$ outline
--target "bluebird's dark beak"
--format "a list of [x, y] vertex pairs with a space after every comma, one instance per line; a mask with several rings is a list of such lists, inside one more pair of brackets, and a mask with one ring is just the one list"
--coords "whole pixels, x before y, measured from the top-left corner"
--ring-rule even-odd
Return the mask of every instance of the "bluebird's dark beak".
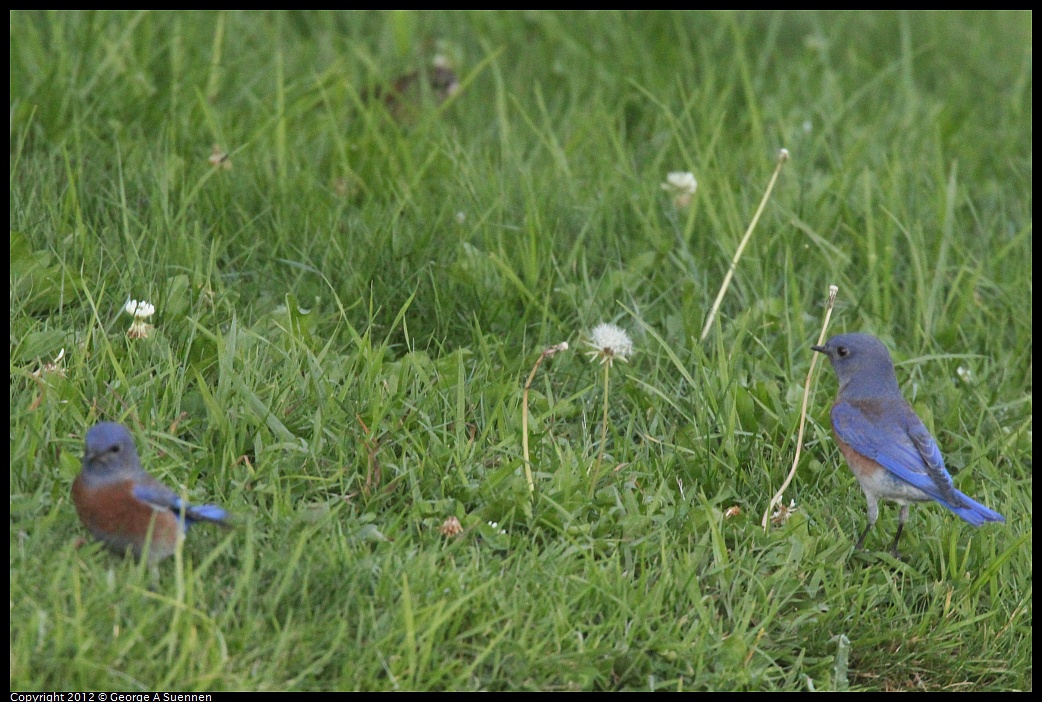
[[821, 353], [827, 353], [826, 348], [822, 346], [815, 345], [811, 346], [811, 350]]

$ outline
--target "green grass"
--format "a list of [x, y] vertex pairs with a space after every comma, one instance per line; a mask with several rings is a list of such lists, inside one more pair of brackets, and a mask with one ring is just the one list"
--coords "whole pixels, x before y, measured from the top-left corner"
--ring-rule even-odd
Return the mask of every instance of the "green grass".
[[[1032, 64], [1030, 13], [776, 13], [12, 13], [10, 19], [11, 436], [10, 688], [19, 690], [606, 689], [1031, 690]], [[871, 331], [892, 348], [904, 391], [938, 439], [958, 487], [1009, 518], [976, 530], [937, 505], [914, 507], [899, 563], [885, 554], [898, 510], [887, 504], [863, 554], [851, 547], [865, 520], [865, 501], [826, 428], [835, 379], [826, 368], [818, 377], [800, 470], [786, 497], [799, 507], [787, 524], [762, 532], [758, 519], [792, 462], [801, 393], [830, 283], [841, 288], [830, 331]], [[151, 472], [191, 497], [222, 503], [238, 517], [234, 531], [194, 529], [181, 556], [150, 569], [87, 544], [69, 497], [87, 428], [101, 419], [127, 423]], [[619, 323], [634, 335], [636, 354], [613, 369], [605, 462], [592, 500], [588, 476], [600, 451], [603, 376], [583, 352], [583, 333], [602, 320]], [[426, 64], [438, 52], [454, 60], [462, 87], [444, 105], [421, 89], [396, 118], [370, 91]], [[783, 146], [792, 153], [705, 344], [697, 336]], [[521, 389], [540, 351], [566, 339], [573, 349], [544, 362], [530, 391], [531, 449], [537, 493], [529, 499], [521, 453]], [[157, 304], [151, 338], [131, 341], [121, 306], [131, 296]], [[692, 170], [700, 185], [690, 209], [677, 211], [659, 184], [674, 170]], [[207, 163], [213, 143], [230, 153], [230, 171]], [[64, 348], [63, 373], [31, 375]], [[450, 515], [465, 527], [455, 539], [438, 532]]]

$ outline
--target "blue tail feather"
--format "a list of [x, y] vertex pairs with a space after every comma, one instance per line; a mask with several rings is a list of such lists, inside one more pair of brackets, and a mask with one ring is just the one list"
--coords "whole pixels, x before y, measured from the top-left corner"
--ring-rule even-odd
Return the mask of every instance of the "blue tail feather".
[[976, 527], [980, 526], [986, 522], [1005, 522], [1004, 516], [997, 512], [988, 508], [962, 493], [956, 490], [958, 496], [966, 503], [964, 507], [955, 508], [942, 502], [946, 506], [965, 521]]
[[225, 510], [215, 505], [195, 505], [188, 508], [185, 515], [187, 524], [204, 521], [213, 522], [223, 524], [227, 522], [229, 515]]

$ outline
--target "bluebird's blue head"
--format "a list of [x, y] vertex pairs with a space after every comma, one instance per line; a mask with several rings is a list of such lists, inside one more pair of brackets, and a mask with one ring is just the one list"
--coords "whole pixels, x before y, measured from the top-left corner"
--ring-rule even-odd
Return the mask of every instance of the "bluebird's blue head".
[[840, 386], [840, 393], [849, 398], [860, 396], [877, 396], [892, 393], [900, 393], [892, 360], [886, 347], [880, 340], [873, 336], [861, 333], [840, 334], [829, 339], [824, 346], [811, 346], [812, 350], [825, 354], [831, 363], [837, 375]]
[[128, 472], [136, 472], [141, 469], [133, 438], [127, 429], [121, 423], [103, 422], [97, 424], [87, 432], [85, 451], [82, 465], [84, 474], [92, 478], [104, 479]]

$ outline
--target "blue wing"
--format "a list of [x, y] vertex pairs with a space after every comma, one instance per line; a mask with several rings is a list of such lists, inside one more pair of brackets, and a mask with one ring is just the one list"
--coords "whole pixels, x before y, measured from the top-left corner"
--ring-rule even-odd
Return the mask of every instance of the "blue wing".
[[225, 510], [215, 505], [192, 505], [181, 499], [179, 495], [157, 481], [151, 480], [145, 482], [138, 482], [135, 486], [133, 492], [135, 497], [160, 509], [167, 509], [180, 516], [183, 512], [187, 527], [196, 522], [205, 521], [226, 524], [229, 516]]
[[884, 400], [862, 401], [857, 400], [850, 402], [836, 402], [831, 415], [834, 429], [841, 440], [863, 455], [874, 460], [899, 478], [912, 485], [968, 522], [977, 526], [986, 521], [1004, 521], [1003, 516], [981, 505], [956, 489], [945, 467], [942, 455], [935, 441], [921, 421], [902, 399], [898, 405]]

